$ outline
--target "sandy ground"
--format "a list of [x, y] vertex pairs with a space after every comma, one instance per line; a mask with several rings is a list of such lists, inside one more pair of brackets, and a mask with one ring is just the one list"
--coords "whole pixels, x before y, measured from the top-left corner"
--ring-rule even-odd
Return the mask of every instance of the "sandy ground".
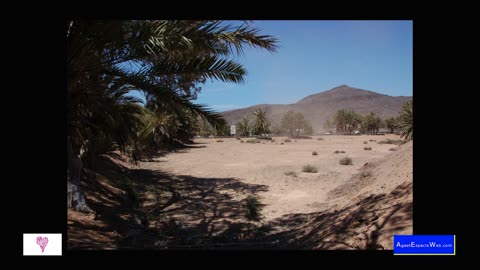
[[[233, 138], [211, 139], [197, 139], [194, 144], [174, 152], [166, 153], [149, 162], [142, 162], [139, 167], [127, 176], [116, 165], [129, 166], [118, 159], [107, 159], [113, 162], [85, 186], [87, 198], [98, 214], [85, 214], [68, 210], [69, 247], [84, 249], [114, 249], [122, 247], [149, 248], [163, 246], [165, 232], [179, 240], [177, 248], [241, 248], [334, 249], [392, 249], [393, 234], [413, 234], [413, 142], [399, 145], [377, 143], [387, 139], [399, 140], [397, 135], [373, 136], [343, 136], [329, 135], [283, 142], [287, 137], [276, 137], [274, 143], [263, 139], [261, 143], [250, 144]], [[242, 202], [250, 194], [259, 195], [264, 206], [262, 220], [253, 223], [257, 229], [251, 230], [252, 222], [245, 218]], [[126, 178], [137, 199], [125, 199]], [[301, 172], [304, 165], [312, 165], [319, 169], [317, 173]], [[353, 165], [341, 165], [338, 160], [349, 156], [353, 161]], [[294, 172], [297, 176], [288, 176], [285, 172]], [[139, 201], [141, 205], [133, 206], [134, 201]], [[175, 220], [175, 225], [170, 224], [168, 220]], [[171, 244], [164, 244], [171, 248], [176, 248]], [[373, 150], [363, 150], [369, 146]], [[314, 150], [319, 155], [311, 155]], [[338, 150], [346, 153], [333, 153]]]
[[[154, 162], [142, 163], [142, 169], [158, 170], [173, 175], [180, 175], [192, 177], [196, 179], [220, 179], [209, 182], [213, 190], [219, 181], [230, 178], [259, 188], [245, 190], [227, 189], [219, 185], [218, 191], [233, 200], [242, 201], [248, 194], [255, 193], [261, 197], [265, 207], [263, 212], [264, 223], [289, 214], [300, 213], [304, 214], [339, 209], [350, 202], [361, 193], [375, 194], [390, 191], [405, 181], [412, 181], [411, 164], [407, 164], [400, 167], [391, 166], [380, 172], [375, 171], [376, 177], [369, 177], [368, 181], [356, 182], [351, 178], [373, 163], [398, 152], [388, 150], [398, 146], [390, 144], [378, 144], [379, 141], [387, 139], [399, 139], [397, 135], [374, 136], [341, 136], [329, 135], [329, 136], [315, 136], [311, 139], [300, 139], [282, 143], [287, 137], [276, 137], [274, 142], [264, 141], [255, 144], [243, 143], [234, 138], [214, 139], [197, 139], [194, 148], [184, 150], [159, 158]], [[227, 214], [223, 215], [226, 219], [217, 218], [222, 216], [215, 212], [212, 216], [212, 222], [222, 220], [224, 225], [241, 219]], [[186, 215], [172, 211], [171, 214], [187, 223], [201, 222], [193, 218], [187, 219]], [[318, 173], [302, 173], [302, 167], [308, 164], [317, 167]], [[354, 165], [340, 165], [339, 160], [346, 156], [352, 158]], [[400, 179], [393, 182], [384, 181], [393, 174], [399, 175]], [[381, 185], [372, 186], [373, 179], [385, 178]], [[290, 171], [296, 172], [297, 177], [284, 175]], [[214, 227], [221, 231], [222, 223], [217, 223]], [[208, 205], [204, 205], [205, 212], [212, 210]], [[373, 147], [369, 152], [364, 147]], [[336, 150], [345, 151], [336, 155]], [[316, 151], [319, 155], [312, 155], [312, 151]], [[320, 137], [324, 140], [317, 140]]]
[[[233, 138], [224, 138], [222, 142], [217, 142], [218, 139], [196, 139], [197, 147], [178, 153], [171, 154], [160, 158], [154, 163], [143, 163], [141, 167], [145, 169], [161, 170], [174, 175], [186, 175], [202, 178], [233, 178], [249, 184], [262, 185], [267, 186], [266, 190], [257, 192], [265, 205], [264, 214], [267, 221], [290, 213], [308, 213], [321, 211], [333, 207], [328, 193], [347, 181], [363, 167], [365, 163], [372, 162], [392, 153], [389, 149], [397, 146], [390, 144], [380, 144], [376, 142], [387, 139], [398, 139], [397, 135], [373, 136], [330, 136], [315, 136], [311, 139], [301, 139], [280, 144], [287, 137], [276, 137], [275, 142], [255, 143], [242, 143], [238, 140]], [[308, 164], [318, 167], [318, 173], [310, 173], [302, 172], [302, 167]], [[354, 165], [340, 165], [339, 160], [346, 156], [352, 158]], [[233, 192], [232, 197], [241, 201], [247, 194], [241, 194]], [[298, 177], [284, 175], [289, 171], [294, 171]], [[345, 153], [335, 154], [336, 150], [345, 151]], [[371, 151], [366, 151], [363, 147], [372, 147]], [[319, 155], [312, 155], [312, 151], [316, 151]], [[321, 137], [325, 140], [316, 140]], [[367, 140], [367, 144], [362, 143]]]

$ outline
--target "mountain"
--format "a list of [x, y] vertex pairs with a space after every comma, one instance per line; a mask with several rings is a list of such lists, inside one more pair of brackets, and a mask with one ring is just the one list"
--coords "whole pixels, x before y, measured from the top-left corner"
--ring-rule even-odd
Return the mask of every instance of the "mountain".
[[260, 104], [245, 108], [227, 111], [222, 113], [229, 124], [236, 124], [244, 115], [248, 115], [260, 108], [266, 111], [269, 119], [274, 123], [279, 124], [282, 117], [287, 111], [291, 110], [303, 113], [305, 117], [312, 125], [316, 133], [325, 131], [323, 124], [328, 120], [332, 119], [337, 110], [342, 109], [351, 109], [356, 112], [365, 115], [372, 111], [384, 119], [392, 116], [396, 116], [405, 102], [413, 98], [410, 96], [390, 96], [381, 94], [371, 91], [355, 88], [346, 85], [342, 85], [332, 89], [308, 96], [293, 104]]

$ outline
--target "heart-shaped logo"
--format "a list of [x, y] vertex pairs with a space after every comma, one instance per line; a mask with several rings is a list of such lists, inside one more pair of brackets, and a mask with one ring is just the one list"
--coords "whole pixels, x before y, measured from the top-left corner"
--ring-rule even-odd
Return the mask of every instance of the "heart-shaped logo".
[[43, 254], [44, 250], [48, 243], [48, 238], [46, 237], [39, 237], [41, 236], [37, 237], [37, 241], [36, 241], [39, 246], [41, 247], [42, 251]]

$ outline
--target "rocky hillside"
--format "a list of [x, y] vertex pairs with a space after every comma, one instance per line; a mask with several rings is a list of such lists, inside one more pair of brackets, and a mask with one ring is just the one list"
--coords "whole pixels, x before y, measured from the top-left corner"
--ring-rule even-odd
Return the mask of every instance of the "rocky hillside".
[[328, 120], [332, 119], [336, 111], [340, 109], [351, 109], [362, 114], [366, 114], [370, 112], [374, 112], [384, 118], [396, 116], [403, 104], [407, 101], [412, 99], [412, 97], [399, 96], [397, 97], [385, 95], [374, 92], [351, 87], [346, 85], [342, 85], [332, 89], [308, 96], [293, 104], [262, 104], [240, 109], [232, 110], [224, 112], [223, 114], [229, 123], [233, 124], [240, 120], [244, 115], [248, 115], [257, 109], [260, 108], [266, 111], [268, 116], [273, 123], [279, 123], [284, 113], [290, 110], [297, 111], [303, 113], [307, 120], [309, 120], [316, 132], [324, 132], [323, 124]]

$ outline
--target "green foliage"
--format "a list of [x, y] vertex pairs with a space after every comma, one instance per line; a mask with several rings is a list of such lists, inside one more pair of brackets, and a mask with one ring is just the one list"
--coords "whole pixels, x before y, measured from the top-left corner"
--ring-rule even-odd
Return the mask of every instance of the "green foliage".
[[364, 134], [377, 134], [379, 130], [380, 127], [382, 127], [382, 122], [381, 118], [375, 115], [375, 113], [371, 112], [369, 114], [363, 117], [362, 116], [361, 129]]
[[259, 197], [255, 195], [248, 195], [244, 201], [243, 208], [244, 206], [245, 216], [250, 220], [259, 220], [262, 216], [262, 211], [264, 206], [262, 205]]
[[362, 122], [362, 117], [358, 114], [351, 110], [341, 109], [336, 112], [333, 123], [335, 125], [336, 131], [339, 134], [347, 135], [351, 135], [360, 125]]
[[309, 135], [313, 134], [313, 129], [309, 122], [305, 118], [303, 114], [299, 112], [289, 111], [284, 114], [281, 120], [281, 128], [283, 132], [293, 137], [303, 135]]
[[413, 139], [413, 101], [407, 101], [403, 106], [401, 111], [399, 115], [399, 127], [401, 138], [406, 138], [404, 139], [408, 141]]
[[253, 117], [254, 118], [251, 130], [253, 135], [260, 135], [270, 133], [270, 122], [267, 117], [266, 115], [266, 111], [263, 111], [262, 109], [258, 109], [252, 113]]
[[239, 136], [250, 136], [251, 129], [250, 124], [250, 120], [247, 118], [249, 117], [244, 116], [236, 125], [236, 129], [238, 133]]
[[392, 117], [385, 119], [385, 125], [389, 132], [390, 133], [395, 133], [399, 127], [399, 123], [398, 118]]
[[[102, 153], [116, 149], [128, 154], [133, 162], [137, 162], [151, 150], [166, 144], [191, 142], [195, 134], [209, 134], [204, 122], [216, 127], [216, 132], [222, 133], [225, 122], [222, 115], [192, 102], [201, 90], [201, 86], [207, 79], [238, 83], [243, 82], [246, 71], [242, 65], [234, 60], [238, 54], [242, 53], [245, 46], [262, 48], [275, 53], [277, 40], [271, 36], [259, 34], [258, 30], [246, 24], [236, 26], [220, 21], [190, 20], [66, 20], [65, 24], [66, 34], [66, 69], [67, 87], [66, 96], [68, 140], [74, 150], [84, 147], [90, 160], [87, 164], [94, 164], [93, 159]], [[131, 96], [132, 91], [139, 91], [145, 98], [145, 103], [141, 106], [141, 101]]]

